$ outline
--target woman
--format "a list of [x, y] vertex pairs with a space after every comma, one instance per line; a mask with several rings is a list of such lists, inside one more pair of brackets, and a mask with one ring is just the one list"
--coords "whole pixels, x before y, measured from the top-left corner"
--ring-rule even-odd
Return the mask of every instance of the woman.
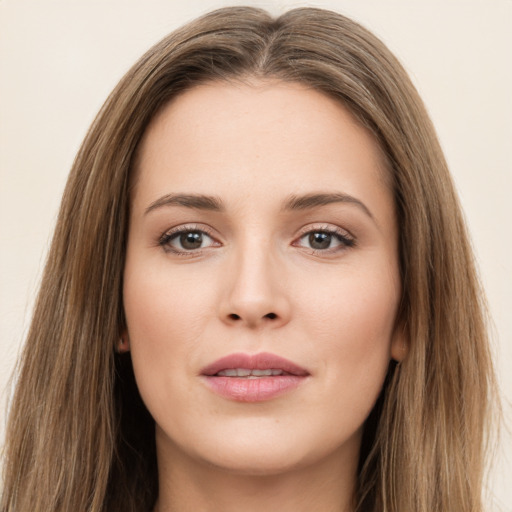
[[378, 39], [344, 16], [316, 9], [295, 9], [276, 19], [256, 8], [228, 8], [209, 14], [176, 31], [144, 55], [116, 87], [88, 133], [70, 175], [24, 355], [8, 428], [3, 511], [95, 510], [250, 510], [267, 506], [283, 510], [385, 511], [480, 510], [484, 445], [493, 380], [478, 282], [458, 203], [436, 136], [423, 106], [404, 70]]

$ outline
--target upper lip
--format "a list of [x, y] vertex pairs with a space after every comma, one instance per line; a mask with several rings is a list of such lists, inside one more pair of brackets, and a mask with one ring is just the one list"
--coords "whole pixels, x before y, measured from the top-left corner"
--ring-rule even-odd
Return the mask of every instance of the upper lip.
[[240, 368], [264, 370], [269, 369], [280, 369], [289, 374], [299, 376], [306, 376], [310, 374], [307, 370], [292, 362], [280, 356], [270, 353], [263, 352], [255, 354], [234, 353], [218, 359], [201, 370], [201, 374], [207, 376], [212, 376], [223, 370]]

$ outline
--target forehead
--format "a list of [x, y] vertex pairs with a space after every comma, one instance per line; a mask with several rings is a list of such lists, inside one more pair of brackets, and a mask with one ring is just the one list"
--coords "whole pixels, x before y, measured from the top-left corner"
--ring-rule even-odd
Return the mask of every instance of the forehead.
[[156, 194], [164, 186], [211, 193], [211, 187], [233, 189], [235, 185], [245, 185], [246, 192], [287, 187], [289, 193], [305, 193], [316, 187], [338, 187], [343, 177], [345, 187], [359, 193], [372, 182], [387, 188], [388, 174], [385, 157], [373, 137], [342, 103], [321, 92], [297, 83], [267, 81], [248, 83], [215, 82], [197, 86], [186, 91], [164, 106], [151, 122], [140, 145], [136, 167], [137, 189], [142, 185], [144, 195]]

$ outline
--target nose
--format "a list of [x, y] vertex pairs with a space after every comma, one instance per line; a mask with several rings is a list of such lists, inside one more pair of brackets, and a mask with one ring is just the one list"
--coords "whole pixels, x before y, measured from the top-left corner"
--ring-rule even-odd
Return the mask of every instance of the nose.
[[224, 281], [224, 295], [220, 302], [220, 317], [225, 324], [244, 326], [255, 330], [264, 326], [275, 327], [283, 326], [290, 320], [291, 308], [289, 298], [286, 292], [286, 282], [282, 266], [270, 251], [260, 248], [255, 251], [241, 251], [230, 264], [230, 268], [227, 273], [228, 277]]

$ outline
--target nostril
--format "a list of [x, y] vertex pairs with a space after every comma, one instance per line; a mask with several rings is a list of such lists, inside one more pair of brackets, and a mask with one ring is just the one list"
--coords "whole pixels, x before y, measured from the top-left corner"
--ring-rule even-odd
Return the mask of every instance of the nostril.
[[[242, 319], [243, 318], [239, 315], [234, 313], [232, 313], [227, 316], [229, 319], [230, 320], [234, 321], [238, 321]], [[264, 319], [274, 320], [274, 319], [278, 318], [277, 314], [276, 314], [272, 312], [267, 314], [262, 317]]]

